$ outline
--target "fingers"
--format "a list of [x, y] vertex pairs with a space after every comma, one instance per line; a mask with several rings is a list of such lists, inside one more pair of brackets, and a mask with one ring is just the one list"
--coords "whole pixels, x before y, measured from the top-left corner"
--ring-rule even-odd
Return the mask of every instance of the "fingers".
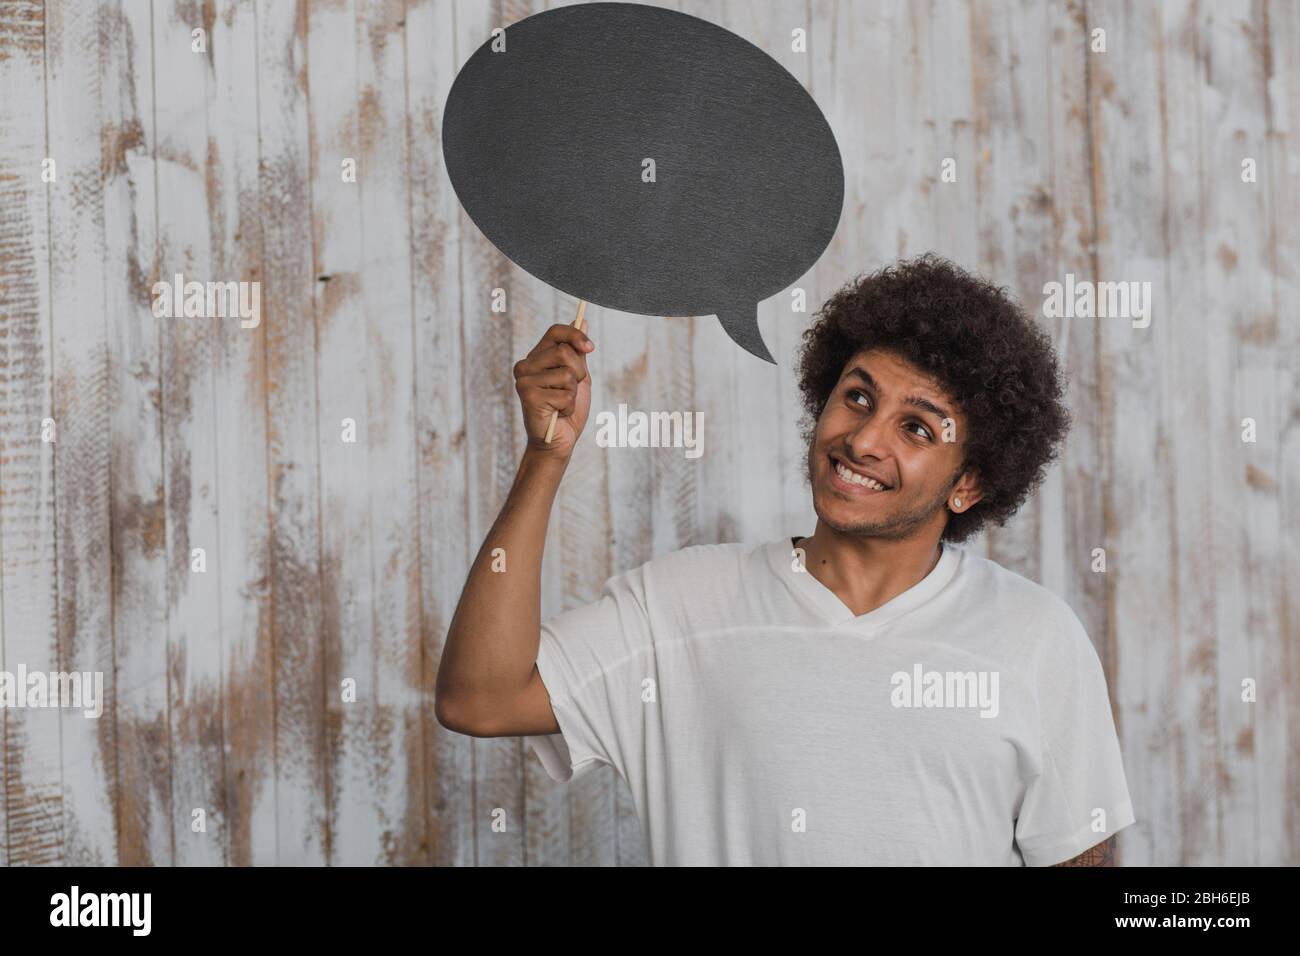
[[577, 356], [568, 345], [561, 345], [521, 361], [514, 366], [514, 374], [517, 384], [534, 379], [538, 376], [553, 372], [566, 372], [571, 374], [575, 385], [589, 376], [584, 356]]
[[571, 414], [575, 405], [578, 387], [581, 380], [577, 372], [567, 366], [545, 370], [518, 378], [516, 384], [516, 389], [525, 405], [548, 410], [558, 410], [563, 415]]
[[593, 349], [594, 345], [585, 333], [574, 326], [563, 324], [553, 324], [530, 353], [529, 357], [561, 343], [566, 343], [572, 347], [576, 353], [584, 354]]
[[567, 354], [576, 357], [583, 356], [594, 349], [594, 345], [584, 332], [572, 326], [556, 324], [550, 327], [538, 343], [523, 360], [530, 370], [556, 366], [558, 355]]
[[575, 391], [582, 380], [580, 373], [566, 366], [548, 369], [519, 377], [516, 382], [516, 390], [521, 391], [529, 388], [536, 389], [554, 389]]
[[[515, 365], [514, 372], [517, 379], [557, 367], [570, 368], [581, 380], [588, 375], [586, 355], [594, 346], [582, 331], [569, 326], [554, 326], [528, 356]], [[556, 332], [559, 339], [548, 342], [552, 332]]]

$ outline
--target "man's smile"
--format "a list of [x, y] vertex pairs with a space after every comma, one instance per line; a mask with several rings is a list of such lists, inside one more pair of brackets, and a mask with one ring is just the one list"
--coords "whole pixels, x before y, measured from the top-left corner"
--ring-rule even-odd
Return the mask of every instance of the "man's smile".
[[832, 486], [843, 493], [863, 496], [882, 493], [893, 490], [892, 486], [885, 483], [881, 475], [872, 473], [858, 466], [852, 466], [833, 454], [829, 454], [828, 458], [830, 462], [830, 481]]

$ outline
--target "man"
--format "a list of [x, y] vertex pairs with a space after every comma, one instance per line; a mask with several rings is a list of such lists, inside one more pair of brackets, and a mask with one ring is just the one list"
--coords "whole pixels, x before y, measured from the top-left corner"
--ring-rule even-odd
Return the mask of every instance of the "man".
[[[818, 519], [813, 534], [754, 545], [716, 544], [684, 548], [609, 579], [598, 602], [539, 622], [540, 569], [549, 509], [591, 404], [587, 335], [555, 325], [514, 371], [530, 440], [513, 487], [471, 570], [445, 645], [437, 685], [437, 717], [449, 729], [477, 736], [527, 736], [550, 776], [563, 782], [603, 764], [615, 767], [631, 789], [654, 864], [1106, 865], [1114, 832], [1135, 822], [1100, 662], [1078, 617], [1058, 596], [961, 545], [987, 523], [1004, 524], [1040, 482], [1070, 424], [1052, 343], [1003, 292], [936, 257], [925, 256], [865, 277], [834, 294], [804, 336], [799, 380], [807, 418], [807, 474]], [[551, 411], [560, 413], [553, 443], [543, 441]], [[491, 570], [497, 548], [505, 550], [508, 572]]]

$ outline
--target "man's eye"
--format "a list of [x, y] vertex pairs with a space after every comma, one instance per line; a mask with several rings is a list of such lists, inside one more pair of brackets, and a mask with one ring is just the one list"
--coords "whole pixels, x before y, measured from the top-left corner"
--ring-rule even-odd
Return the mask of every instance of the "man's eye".
[[[846, 397], [850, 402], [864, 406], [869, 407], [870, 403], [869, 396], [860, 390], [856, 389], [851, 389], [846, 392]], [[923, 437], [928, 440], [933, 441], [933, 438], [928, 429], [922, 422], [912, 422], [909, 427], [920, 429]]]

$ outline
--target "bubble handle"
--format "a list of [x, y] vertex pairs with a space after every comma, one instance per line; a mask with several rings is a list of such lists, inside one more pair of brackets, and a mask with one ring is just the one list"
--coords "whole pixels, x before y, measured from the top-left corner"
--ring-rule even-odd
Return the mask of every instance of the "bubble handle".
[[[584, 317], [586, 304], [586, 300], [580, 300], [577, 315], [571, 326], [578, 328], [579, 331], [586, 332], [587, 324]], [[554, 430], [558, 420], [558, 408], [552, 412], [545, 437], [545, 443], [549, 444], [553, 441], [554, 435]]]

